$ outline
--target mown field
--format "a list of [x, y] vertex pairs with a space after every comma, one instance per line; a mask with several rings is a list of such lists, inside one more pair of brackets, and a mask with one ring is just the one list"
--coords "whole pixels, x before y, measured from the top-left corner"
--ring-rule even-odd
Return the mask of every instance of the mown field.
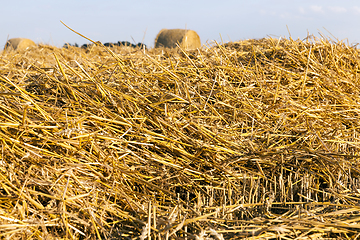
[[310, 37], [304, 40], [265, 38], [208, 46], [196, 51], [160, 49], [137, 49], [125, 47], [106, 48], [100, 44], [87, 49], [72, 47], [66, 49], [43, 45], [20, 51], [1, 51], [0, 58], [0, 235], [3, 239], [321, 239], [357, 239], [360, 235], [360, 168], [359, 164], [360, 130], [360, 57], [357, 47], [338, 41]]

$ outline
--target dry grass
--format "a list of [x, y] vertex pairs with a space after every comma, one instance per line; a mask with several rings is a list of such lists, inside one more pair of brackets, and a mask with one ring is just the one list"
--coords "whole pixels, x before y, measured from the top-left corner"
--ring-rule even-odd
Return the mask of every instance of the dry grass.
[[360, 220], [359, 115], [360, 110], [359, 67], [359, 51], [341, 42], [333, 42], [328, 39], [300, 41], [267, 38], [215, 46], [193, 52], [169, 51], [153, 49], [144, 51], [114, 47], [111, 53], [102, 47], [94, 47], [87, 51], [78, 48], [60, 49], [42, 45], [29, 51], [2, 52], [0, 58], [0, 236], [5, 239], [150, 239], [303, 239], [330, 238], [355, 239], [359, 237]]

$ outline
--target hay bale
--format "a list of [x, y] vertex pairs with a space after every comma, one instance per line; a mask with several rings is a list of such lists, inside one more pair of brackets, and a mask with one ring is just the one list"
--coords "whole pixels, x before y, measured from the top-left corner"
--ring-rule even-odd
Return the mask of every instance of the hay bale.
[[188, 50], [193, 50], [201, 47], [201, 43], [199, 35], [194, 31], [193, 30], [177, 29], [162, 29], [157, 36], [155, 42], [155, 48], [160, 47], [172, 48], [176, 48], [176, 43], [178, 43], [181, 48]]
[[35, 42], [32, 41], [32, 40], [24, 38], [13, 38], [11, 39], [10, 39], [6, 42], [4, 50], [8, 49], [19, 50], [27, 49], [29, 47], [36, 46]]

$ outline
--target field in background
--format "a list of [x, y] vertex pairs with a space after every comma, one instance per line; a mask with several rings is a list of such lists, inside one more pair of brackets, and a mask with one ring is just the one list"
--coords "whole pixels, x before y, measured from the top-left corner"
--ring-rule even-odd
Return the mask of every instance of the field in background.
[[360, 102], [360, 59], [358, 50], [341, 42], [334, 42], [328, 39], [299, 41], [266, 38], [212, 46], [195, 51], [156, 49], [143, 50], [128, 48], [95, 46], [87, 50], [73, 47], [63, 49], [42, 45], [23, 51], [0, 52], [0, 236], [5, 239], [171, 239], [275, 239], [358, 238], [360, 226], [359, 138]]

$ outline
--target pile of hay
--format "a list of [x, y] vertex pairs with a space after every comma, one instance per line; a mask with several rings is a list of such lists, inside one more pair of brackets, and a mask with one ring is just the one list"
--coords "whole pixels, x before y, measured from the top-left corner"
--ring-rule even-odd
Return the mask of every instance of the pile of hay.
[[30, 47], [34, 47], [37, 45], [32, 40], [24, 38], [12, 38], [7, 41], [5, 45], [4, 50], [24, 50]]
[[214, 46], [193, 52], [184, 52], [114, 48], [110, 51], [103, 47], [95, 47], [90, 51], [73, 47], [60, 49], [42, 45], [29, 51], [2, 51], [0, 58], [0, 191], [1, 195], [0, 222], [0, 236], [9, 239], [164, 239], [213, 239], [344, 238], [359, 238], [360, 218], [359, 118], [360, 108], [359, 51], [345, 44], [324, 39], [320, 41], [280, 40], [268, 38]]
[[193, 50], [197, 49], [201, 47], [201, 43], [199, 35], [194, 31], [193, 30], [181, 29], [162, 29], [158, 34], [155, 40], [155, 48], [163, 47], [166, 48], [175, 48], [180, 47], [186, 50]]

